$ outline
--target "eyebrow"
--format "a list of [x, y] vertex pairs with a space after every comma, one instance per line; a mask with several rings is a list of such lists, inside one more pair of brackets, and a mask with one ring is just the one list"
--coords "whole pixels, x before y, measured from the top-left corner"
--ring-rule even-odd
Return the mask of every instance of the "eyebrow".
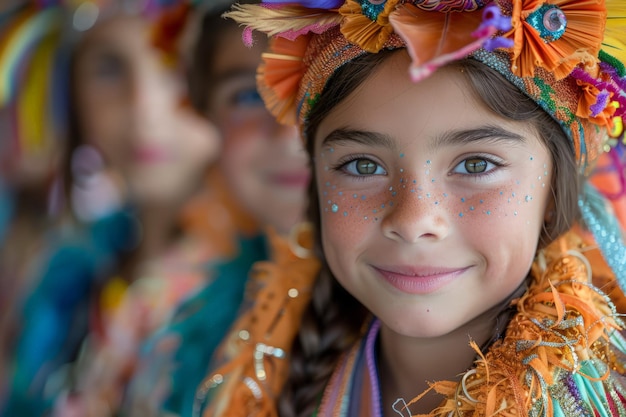
[[453, 130], [445, 132], [441, 135], [433, 139], [431, 147], [435, 149], [442, 147], [462, 145], [476, 142], [491, 143], [507, 142], [508, 144], [525, 142], [525, 137], [521, 135], [498, 126], [492, 125], [484, 125], [476, 128]]
[[366, 131], [343, 128], [335, 130], [325, 137], [322, 143], [323, 147], [334, 145], [340, 146], [354, 143], [363, 145], [372, 146], [384, 147], [392, 149], [396, 148], [395, 141], [389, 136], [378, 132]]
[[[436, 149], [448, 146], [456, 146], [476, 142], [496, 143], [500, 142], [515, 143], [525, 142], [525, 137], [495, 125], [486, 125], [475, 128], [454, 130], [445, 132], [441, 135], [436, 137], [431, 140], [431, 149]], [[369, 146], [374, 146], [388, 148], [394, 150], [396, 149], [396, 144], [392, 137], [383, 133], [343, 128], [335, 130], [325, 137], [322, 143], [323, 147], [334, 145], [340, 146], [354, 143]]]

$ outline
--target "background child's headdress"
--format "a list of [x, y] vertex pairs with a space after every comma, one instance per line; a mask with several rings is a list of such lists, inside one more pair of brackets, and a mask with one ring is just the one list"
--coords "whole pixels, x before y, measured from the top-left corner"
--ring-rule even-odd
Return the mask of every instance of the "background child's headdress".
[[[581, 172], [589, 174], [601, 153], [608, 150], [622, 155], [626, 109], [626, 1], [621, 0], [265, 0], [259, 5], [239, 5], [226, 15], [245, 25], [244, 42], [252, 42], [251, 31], [258, 30], [272, 37], [270, 49], [264, 56], [258, 75], [259, 90], [269, 109], [282, 123], [297, 124], [304, 132], [308, 116], [331, 75], [344, 64], [365, 53], [376, 53], [385, 49], [406, 48], [412, 59], [409, 74], [417, 82], [449, 62], [468, 57], [478, 60], [496, 70], [531, 98], [557, 121], [571, 140]], [[605, 211], [604, 203], [587, 185], [579, 203], [585, 222], [593, 232], [613, 270], [626, 289], [626, 251], [617, 222]], [[622, 166], [619, 177], [624, 178]]]

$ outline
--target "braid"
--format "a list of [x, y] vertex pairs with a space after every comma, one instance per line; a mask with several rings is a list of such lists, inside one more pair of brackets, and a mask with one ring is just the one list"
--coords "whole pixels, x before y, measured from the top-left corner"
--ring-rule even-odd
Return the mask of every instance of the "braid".
[[299, 333], [292, 350], [290, 373], [279, 400], [279, 416], [284, 417], [308, 417], [312, 415], [339, 358], [358, 338], [367, 313], [363, 306], [339, 285], [325, 264], [314, 287], [311, 302], [304, 314]]

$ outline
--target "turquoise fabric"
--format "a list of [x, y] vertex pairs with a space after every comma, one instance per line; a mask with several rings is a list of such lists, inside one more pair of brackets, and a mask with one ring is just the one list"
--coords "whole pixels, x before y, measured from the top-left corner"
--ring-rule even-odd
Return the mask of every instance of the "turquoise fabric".
[[[142, 370], [133, 382], [131, 392], [132, 401], [152, 401], [154, 397], [151, 392], [160, 385], [154, 381], [164, 380], [168, 394], [162, 405], [162, 410], [186, 417], [192, 415], [193, 402], [197, 387], [207, 374], [213, 354], [238, 316], [241, 309], [249, 271], [255, 262], [269, 258], [266, 237], [261, 235], [250, 238], [240, 238], [238, 256], [215, 266], [212, 275], [216, 278], [179, 308], [172, 321], [145, 345], [142, 363]], [[159, 348], [169, 341], [173, 341], [177, 346], [174, 351]]]
[[22, 313], [21, 329], [13, 358], [13, 366], [8, 397], [4, 406], [0, 403], [0, 415], [8, 417], [21, 416], [37, 417], [45, 414], [55, 396], [44, 393], [45, 389], [51, 387], [50, 379], [63, 365], [75, 360], [80, 346], [88, 330], [88, 316], [90, 297], [96, 285], [100, 285], [114, 270], [121, 254], [135, 246], [140, 233], [134, 216], [131, 211], [123, 210], [77, 229], [68, 235], [53, 237], [50, 247], [58, 248], [47, 256], [38, 283], [26, 301]]

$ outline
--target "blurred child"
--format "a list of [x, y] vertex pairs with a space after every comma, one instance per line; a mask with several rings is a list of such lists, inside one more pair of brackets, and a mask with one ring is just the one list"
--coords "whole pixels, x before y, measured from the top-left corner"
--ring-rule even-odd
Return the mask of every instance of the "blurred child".
[[267, 240], [267, 232], [286, 237], [304, 214], [305, 192], [310, 176], [305, 154], [295, 127], [280, 125], [266, 109], [257, 91], [255, 73], [265, 41], [262, 37], [254, 47], [248, 48], [241, 43], [241, 30], [234, 22], [221, 18], [233, 1], [209, 4], [201, 21], [190, 73], [193, 105], [214, 124], [220, 132], [222, 148], [219, 159], [210, 170], [204, 195], [188, 208], [186, 220], [195, 233], [217, 244], [222, 252], [216, 256], [211, 282], [194, 297], [182, 305], [175, 317], [148, 346], [142, 374], [134, 380], [131, 407], [135, 415], [147, 416], [164, 412], [187, 416], [191, 414], [196, 387], [206, 373], [215, 349], [240, 311], [250, 268], [254, 262], [268, 259], [272, 250]]

